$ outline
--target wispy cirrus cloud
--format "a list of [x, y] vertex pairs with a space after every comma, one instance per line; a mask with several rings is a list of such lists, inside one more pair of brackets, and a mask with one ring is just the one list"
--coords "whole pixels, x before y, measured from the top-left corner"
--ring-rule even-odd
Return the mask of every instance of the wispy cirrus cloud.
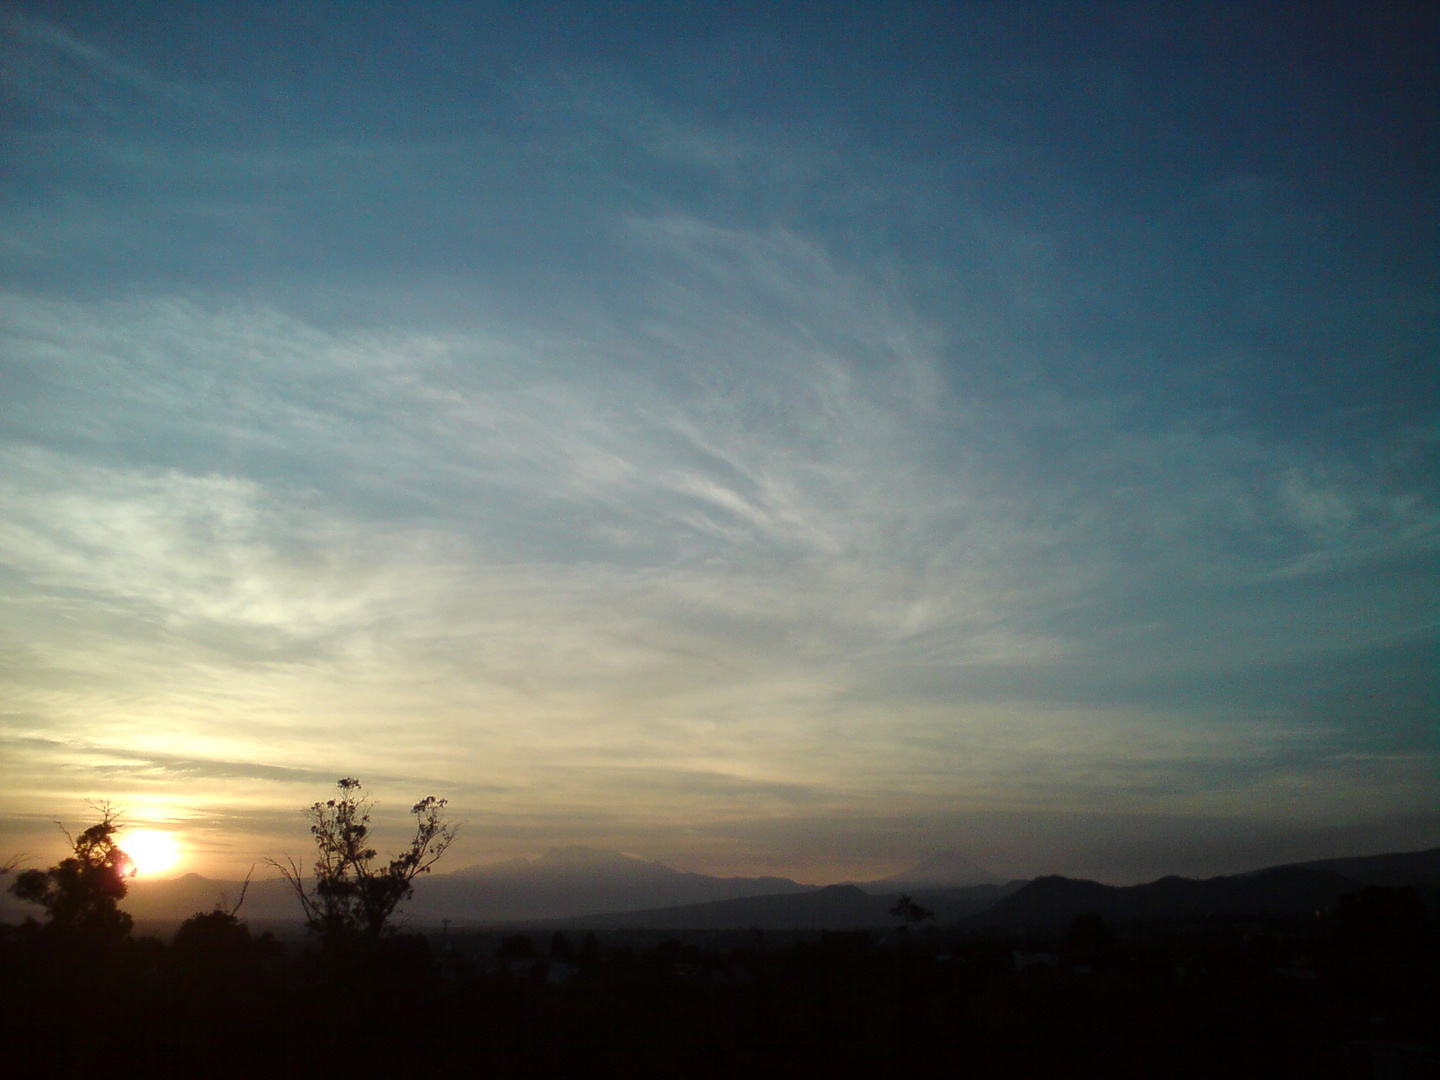
[[[1281, 162], [1138, 162], [1133, 176], [1062, 150], [1048, 129], [1065, 75], [985, 60], [867, 107], [950, 100], [947, 114], [905, 111], [873, 126], [851, 102], [779, 115], [752, 93], [741, 110], [597, 57], [583, 70], [524, 52], [473, 77], [453, 65], [440, 105], [321, 71], [303, 110], [238, 72], [285, 69], [283, 47], [261, 36], [233, 44], [227, 83], [191, 84], [170, 71], [183, 49], [16, 17], [4, 29], [21, 60], [8, 77], [36, 108], [4, 137], [20, 183], [0, 226], [11, 289], [0, 297], [0, 546], [11, 734], [51, 747], [45, 770], [0, 766], [11, 804], [76, 788], [63, 756], [118, 755], [86, 776], [145, 791], [198, 782], [256, 814], [316, 776], [360, 772], [387, 785], [447, 783], [517, 846], [548, 830], [668, 852], [663, 830], [681, 828], [729, 858], [767, 860], [760, 836], [834, 833], [962, 835], [962, 816], [1269, 822], [1406, 815], [1433, 785], [1433, 683], [1422, 674], [1436, 642], [1436, 418], [1423, 396], [1358, 384], [1348, 400], [1294, 359], [1314, 353], [1332, 374], [1369, 350], [1403, 382], [1424, 292], [1371, 273], [1351, 295], [1309, 271], [1312, 234], [1331, 214]], [[1366, 302], [1384, 295], [1390, 336], [1360, 334]], [[965, 112], [989, 93], [1011, 101], [1013, 125]], [[1083, 81], [1069, 108], [1130, 101]]]
[[[117, 743], [152, 757], [211, 740], [220, 758], [286, 740], [272, 767], [317, 774], [316, 761], [390, 757], [391, 725], [421, 713], [436, 738], [404, 755], [416, 777], [441, 775], [498, 786], [517, 813], [547, 801], [598, 814], [615, 782], [636, 794], [630, 811], [605, 811], [622, 831], [652, 816], [646, 802], [692, 788], [691, 811], [706, 817], [697, 766], [735, 797], [789, 784], [837, 807], [956, 796], [978, 805], [1061, 806], [1105, 792], [1117, 807], [1212, 807], [1272, 785], [1332, 784], [1343, 739], [1271, 704], [1213, 706], [1184, 693], [1170, 709], [1124, 705], [1144, 684], [1255, 663], [1257, 652], [1299, 658], [1426, 631], [1389, 608], [1376, 620], [1302, 628], [1324, 593], [1285, 616], [1211, 591], [1219, 558], [1262, 578], [1285, 578], [1309, 545], [1357, 543], [1360, 515], [1319, 533], [1296, 527], [1294, 450], [1228, 435], [1114, 430], [1113, 405], [1061, 413], [1030, 401], [988, 413], [937, 376], [924, 327], [840, 316], [856, 280], [838, 274], [723, 339], [712, 335], [700, 289], [667, 298], [688, 316], [669, 320], [662, 350], [646, 378], [575, 365], [572, 340], [472, 336], [465, 331], [335, 335], [278, 314], [169, 303], [87, 311], [12, 298], [17, 357], [85, 359], [72, 382], [106, 388], [91, 405], [97, 431], [162, 433], [151, 465], [117, 463], [112, 439], [73, 432], [54, 449], [9, 452], [1, 544], [19, 583], [11, 607], [47, 637], [64, 612], [85, 611], [94, 644], [147, 686], [139, 714], [107, 705]], [[1037, 483], [1025, 443], [1059, 428], [1091, 457]], [[767, 280], [794, 245], [755, 237], [740, 263]], [[213, 736], [201, 736], [194, 705], [221, 678], [230, 701]], [[93, 721], [53, 707], [34, 731], [80, 731]], [[1423, 497], [1392, 504], [1424, 536]], [[794, 322], [801, 313], [826, 326], [824, 345]], [[171, 456], [178, 446], [208, 465], [196, 474]], [[627, 342], [606, 338], [590, 351], [613, 357]], [[825, 281], [819, 252], [802, 250], [816, 280]], [[532, 776], [527, 797], [504, 777]]]
[[11, 91], [21, 93], [46, 107], [76, 110], [93, 108], [107, 91], [122, 90], [159, 98], [179, 98], [187, 92], [180, 84], [158, 77], [142, 66], [48, 21], [17, 11], [0, 12], [0, 32], [6, 40], [6, 61], [1, 78]]

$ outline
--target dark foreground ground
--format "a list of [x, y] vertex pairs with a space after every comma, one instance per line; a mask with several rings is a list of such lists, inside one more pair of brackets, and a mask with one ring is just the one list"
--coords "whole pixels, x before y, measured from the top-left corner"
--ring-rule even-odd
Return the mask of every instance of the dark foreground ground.
[[215, 926], [169, 945], [145, 937], [102, 944], [64, 938], [35, 925], [0, 928], [0, 1069], [14, 1077], [204, 1076], [209, 1077], [878, 1077], [1432, 1077], [1440, 991], [1436, 920], [1382, 889], [1338, 917], [1197, 921], [1111, 927], [1091, 916], [1051, 933], [938, 929], [835, 934], [530, 935], [458, 934], [413, 935], [329, 950], [251, 937], [240, 928]]

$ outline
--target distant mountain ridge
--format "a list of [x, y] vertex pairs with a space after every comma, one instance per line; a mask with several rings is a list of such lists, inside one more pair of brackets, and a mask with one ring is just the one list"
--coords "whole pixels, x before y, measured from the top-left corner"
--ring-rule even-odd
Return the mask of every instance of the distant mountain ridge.
[[1216, 878], [1200, 881], [1172, 876], [1138, 886], [1120, 887], [1050, 875], [1039, 878], [968, 921], [978, 925], [1064, 925], [1080, 914], [1095, 912], [1110, 921], [1123, 922], [1139, 920], [1179, 918], [1194, 915], [1246, 916], [1265, 913], [1294, 914], [1319, 911], [1333, 907], [1342, 893], [1356, 891], [1358, 884], [1333, 872], [1298, 869], [1273, 869], [1254, 875]]
[[852, 884], [836, 884], [805, 893], [760, 895], [672, 907], [577, 917], [567, 922], [578, 927], [607, 928], [703, 929], [743, 929], [753, 927], [764, 929], [844, 929], [882, 925], [887, 921], [884, 901]]
[[1007, 880], [980, 866], [959, 852], [947, 851], [930, 856], [906, 870], [892, 876], [874, 881], [858, 883], [862, 888], [887, 890], [893, 888], [946, 888], [1004, 884]]
[[[575, 846], [553, 849], [537, 859], [515, 859], [419, 877], [413, 898], [402, 906], [402, 921], [412, 924], [514, 922], [677, 906], [765, 894], [778, 895], [816, 891], [820, 888], [779, 877], [720, 877], [682, 871], [614, 851]], [[213, 880], [192, 873], [172, 880], [135, 880], [121, 906], [141, 921], [174, 921], [220, 906], [234, 906], [240, 895], [242, 882]], [[240, 916], [255, 922], [300, 922], [301, 912], [290, 885], [276, 877], [251, 882]], [[0, 921], [19, 921], [40, 911], [6, 896], [0, 897]]]
[[[1415, 885], [1431, 910], [1440, 911], [1440, 849], [1310, 861], [1204, 880], [1169, 877], [1143, 885], [1120, 887], [1056, 876], [1006, 884], [930, 885], [923, 880], [933, 874], [987, 873], [955, 853], [942, 853], [900, 874], [874, 882], [822, 888], [779, 877], [725, 878], [687, 872], [613, 851], [568, 846], [534, 859], [515, 859], [418, 879], [415, 897], [404, 906], [402, 924], [490, 924], [588, 919], [594, 925], [677, 927], [842, 927], [893, 925], [888, 909], [902, 891], [934, 911], [941, 923], [962, 919], [976, 926], [1058, 925], [1091, 910], [1115, 921], [1185, 917], [1192, 914], [1239, 915], [1320, 910], [1334, 906], [1339, 896], [1369, 885]], [[171, 922], [238, 901], [242, 883], [189, 875], [163, 881], [136, 880], [122, 906], [140, 921]], [[252, 923], [299, 923], [300, 908], [287, 882], [274, 878], [252, 882], [239, 915]], [[17, 922], [41, 912], [0, 891], [0, 922]]]
[[[763, 930], [868, 929], [896, 926], [899, 920], [890, 912], [901, 894], [900, 890], [875, 891], [852, 884], [835, 884], [810, 892], [781, 895], [763, 895], [668, 908], [579, 917], [566, 922], [577, 928], [612, 929], [668, 929], [713, 930], [758, 928]], [[939, 925], [985, 909], [1023, 883], [1017, 883], [913, 890], [907, 895], [933, 913]]]
[[1440, 884], [1440, 847], [1425, 850], [1319, 860], [1290, 865], [1311, 869], [1332, 871], [1364, 884], [1386, 886]]
[[415, 919], [516, 920], [549, 919], [719, 901], [754, 895], [812, 892], [819, 888], [779, 877], [722, 877], [683, 871], [618, 852], [577, 846], [553, 849], [535, 860], [518, 859], [471, 867], [417, 882], [416, 897], [406, 908]]
[[[1211, 915], [1242, 916], [1320, 912], [1333, 908], [1343, 894], [1354, 893], [1368, 885], [1416, 887], [1431, 907], [1440, 896], [1440, 848], [1426, 851], [1290, 864], [1237, 875], [1198, 880], [1172, 876], [1142, 885], [1119, 887], [1054, 875], [1038, 878], [988, 909], [967, 919], [973, 925], [1008, 926], [1064, 925], [1080, 914], [1093, 912], [1115, 922], [1169, 919]], [[1343, 867], [1348, 873], [1339, 873], [1334, 867]]]

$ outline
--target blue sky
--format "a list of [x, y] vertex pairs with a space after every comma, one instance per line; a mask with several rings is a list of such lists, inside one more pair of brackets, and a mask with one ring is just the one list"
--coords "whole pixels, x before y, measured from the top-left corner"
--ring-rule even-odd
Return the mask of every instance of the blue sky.
[[907, 5], [568, 5], [210, 5], [6, 4], [0, 243], [0, 840], [38, 853], [99, 798], [183, 837], [192, 867], [219, 874], [304, 844], [299, 808], [351, 773], [397, 810], [425, 792], [448, 796], [466, 826], [455, 865], [587, 842], [715, 873], [776, 872], [816, 881], [874, 877], [951, 847], [1002, 873], [1069, 872], [1120, 881], [1440, 843], [1437, 699], [1440, 575], [1435, 16], [1423, 5]]

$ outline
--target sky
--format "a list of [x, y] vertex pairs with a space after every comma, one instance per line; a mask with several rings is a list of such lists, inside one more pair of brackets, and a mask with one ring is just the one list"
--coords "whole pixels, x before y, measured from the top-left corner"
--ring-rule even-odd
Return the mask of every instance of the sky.
[[1430, 4], [729, 3], [207, 4], [0, 4], [0, 850], [49, 860], [106, 799], [133, 825], [172, 832], [191, 871], [235, 877], [263, 858], [306, 854], [304, 807], [356, 775], [379, 802], [380, 847], [402, 843], [409, 804], [434, 793], [463, 825], [449, 868], [586, 843], [709, 873], [864, 881], [952, 849], [1005, 876], [1059, 872], [1119, 883], [1440, 844], [1440, 238], [1437, 234], [1437, 15]]

